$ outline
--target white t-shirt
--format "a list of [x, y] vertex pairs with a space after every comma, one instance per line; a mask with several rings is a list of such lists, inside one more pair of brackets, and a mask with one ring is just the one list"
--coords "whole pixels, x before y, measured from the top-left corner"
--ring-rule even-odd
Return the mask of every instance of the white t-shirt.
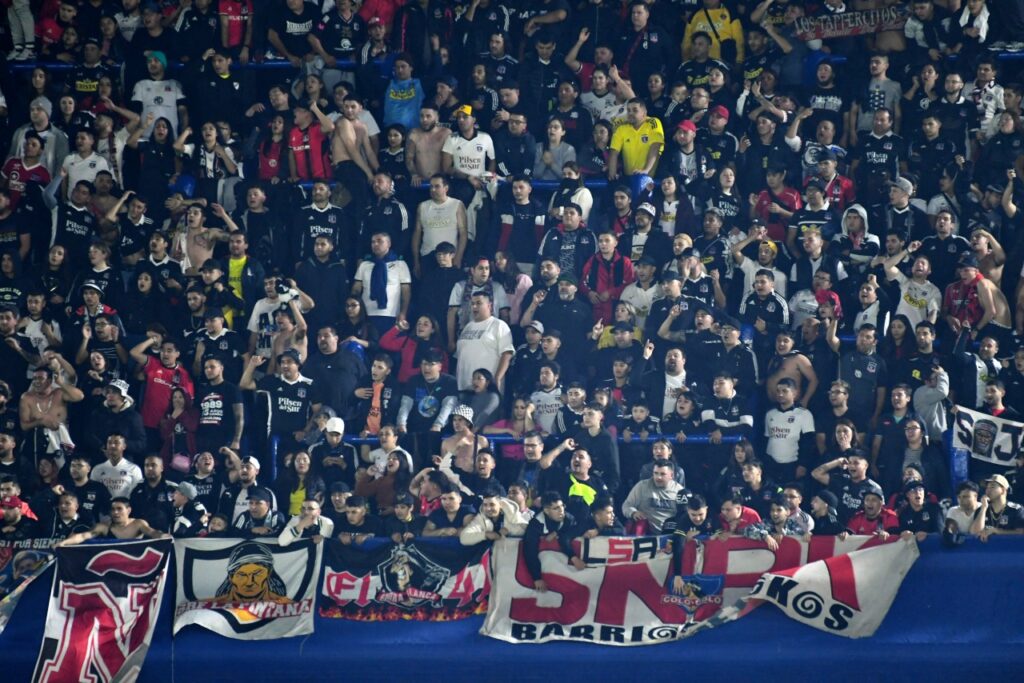
[[620, 297], [620, 301], [627, 302], [633, 305], [636, 313], [636, 322], [637, 326], [643, 329], [648, 315], [654, 302], [659, 300], [664, 297], [664, 291], [658, 284], [654, 284], [646, 290], [641, 288], [637, 282], [628, 285], [624, 288]]
[[356, 274], [356, 280], [363, 283], [362, 300], [368, 316], [396, 317], [401, 310], [401, 284], [411, 284], [411, 274], [407, 264], [403, 261], [398, 260], [387, 263], [387, 301], [385, 309], [378, 307], [377, 302], [370, 298], [372, 273], [374, 265], [373, 261], [367, 260], [361, 263]]
[[661, 416], [669, 415], [674, 412], [677, 398], [685, 383], [685, 373], [675, 377], [671, 376], [665, 373], [665, 393], [661, 412]]
[[256, 354], [265, 358], [270, 358], [272, 349], [272, 337], [278, 330], [275, 313], [285, 305], [280, 298], [274, 299], [262, 298], [255, 303], [247, 325], [247, 331], [258, 334], [256, 349]]
[[786, 464], [797, 462], [801, 435], [815, 432], [814, 420], [811, 412], [799, 405], [784, 412], [775, 407], [767, 413], [765, 420], [765, 435], [767, 439], [766, 453], [777, 463]]
[[433, 252], [440, 243], [446, 241], [458, 246], [458, 209], [463, 205], [461, 201], [450, 196], [443, 202], [439, 204], [431, 199], [420, 203], [417, 213], [421, 229], [421, 236], [420, 255], [425, 256]]
[[[173, 129], [172, 135], [176, 136], [180, 134], [177, 106], [184, 103], [185, 97], [181, 86], [176, 80], [170, 79], [159, 81], [147, 79], [140, 81], [135, 85], [131, 99], [142, 103], [142, 110], [140, 117], [144, 122], [150, 112], [154, 113], [155, 120], [162, 117], [166, 118], [171, 122]], [[152, 125], [143, 132], [143, 137], [148, 139], [152, 132]]]
[[964, 534], [969, 534], [971, 525], [976, 515], [979, 514], [980, 507], [976, 510], [974, 514], [969, 515], [962, 510], [959, 505], [949, 508], [946, 514], [946, 521], [952, 520], [955, 521], [960, 532]]
[[111, 498], [122, 497], [129, 497], [133, 489], [144, 480], [141, 468], [126, 459], [122, 459], [116, 466], [111, 464], [109, 460], [102, 463], [93, 468], [90, 475], [90, 480], [99, 482], [108, 489]]
[[897, 271], [896, 277], [892, 279], [899, 284], [901, 294], [896, 313], [906, 315], [913, 327], [926, 320], [929, 314], [936, 313], [940, 310], [942, 295], [937, 286], [927, 280], [922, 284], [916, 282], [912, 279], [908, 278], [901, 272]]
[[61, 167], [67, 171], [68, 187], [69, 193], [79, 181], [94, 182], [97, 175], [100, 171], [112, 172], [107, 159], [94, 152], [87, 157], [83, 158], [76, 152], [65, 157]]
[[470, 140], [465, 139], [459, 134], [453, 134], [446, 139], [441, 152], [450, 154], [453, 159], [453, 169], [471, 176], [479, 178], [487, 171], [486, 158], [495, 159], [495, 153], [492, 139], [488, 133], [479, 132]]
[[[757, 272], [765, 267], [758, 261], [745, 257], [742, 263], [738, 266], [744, 277], [744, 288], [740, 306], [740, 314], [744, 313], [746, 306], [746, 298], [753, 290], [753, 284]], [[788, 277], [780, 269], [772, 267], [771, 269], [775, 276], [774, 285], [775, 291], [785, 299], [787, 293]]]
[[493, 316], [482, 322], [471, 321], [461, 331], [457, 345], [456, 355], [458, 359], [457, 380], [460, 391], [470, 390], [472, 386], [472, 373], [481, 367], [493, 373], [497, 371], [502, 354], [507, 352], [513, 354], [515, 349], [510, 328], [503, 320]]

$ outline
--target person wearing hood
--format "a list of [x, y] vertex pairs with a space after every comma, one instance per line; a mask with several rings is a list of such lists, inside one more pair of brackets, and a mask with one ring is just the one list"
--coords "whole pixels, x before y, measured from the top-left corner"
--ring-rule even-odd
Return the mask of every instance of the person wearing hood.
[[502, 496], [497, 488], [488, 488], [480, 493], [481, 499], [480, 511], [467, 526], [462, 529], [459, 535], [460, 544], [467, 546], [508, 537], [520, 537], [525, 533], [527, 522], [516, 503]]
[[146, 437], [141, 416], [134, 406], [134, 399], [130, 396], [128, 382], [116, 378], [106, 387], [104, 400], [101, 406], [90, 415], [89, 426], [85, 434], [83, 450], [97, 456], [101, 456], [109, 435], [114, 433], [123, 434], [126, 442], [126, 456], [133, 461], [146, 451]]
[[879, 238], [869, 231], [868, 213], [861, 204], [853, 204], [844, 211], [841, 221], [841, 232], [833, 237], [829, 249], [843, 264], [847, 272], [855, 279], [863, 282], [863, 275], [870, 266], [872, 259], [879, 253], [881, 246]]

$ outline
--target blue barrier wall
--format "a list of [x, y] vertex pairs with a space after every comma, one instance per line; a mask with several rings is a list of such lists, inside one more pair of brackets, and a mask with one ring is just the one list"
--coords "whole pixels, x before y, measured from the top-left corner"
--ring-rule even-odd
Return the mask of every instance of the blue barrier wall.
[[[1024, 669], [1024, 630], [1020, 626], [1024, 605], [1024, 537], [994, 537], [987, 545], [973, 540], [958, 548], [946, 549], [933, 537], [921, 544], [921, 556], [905, 580], [891, 610], [878, 632], [871, 639], [851, 640], [823, 633], [792, 621], [767, 604], [745, 618], [678, 643], [636, 648], [611, 648], [585, 644], [512, 645], [477, 635], [483, 617], [448, 623], [359, 623], [317, 618], [316, 633], [310, 637], [258, 642], [233, 641], [193, 627], [170, 639], [174, 588], [169, 584], [152, 646], [139, 682], [243, 681], [260, 682], [349, 680], [400, 683], [411, 680], [476, 681], [630, 681], [654, 675], [663, 681], [676, 674], [745, 680], [892, 681], [904, 675], [910, 680], [1018, 680]], [[29, 588], [0, 642], [3, 671], [0, 680], [18, 683], [29, 680], [39, 646], [52, 574], [48, 573]]]

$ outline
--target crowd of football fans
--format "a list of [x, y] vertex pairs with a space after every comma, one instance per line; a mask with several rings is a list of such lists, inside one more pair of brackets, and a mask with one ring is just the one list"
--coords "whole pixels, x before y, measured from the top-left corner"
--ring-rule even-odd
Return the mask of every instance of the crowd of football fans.
[[[1024, 422], [1024, 317], [1022, 224], [1024, 0], [813, 1], [399, 0], [10, 0], [0, 81], [0, 136], [10, 143], [0, 175], [0, 540], [181, 537], [313, 538], [357, 545], [372, 537], [453, 536], [467, 544], [524, 535], [530, 572], [544, 591], [536, 550], [554, 538], [577, 567], [572, 538], [622, 534], [737, 535], [768, 544], [813, 534], [945, 535], [948, 540], [1023, 532], [1021, 454], [994, 447], [1002, 421]], [[943, 437], [955, 425], [977, 457], [957, 461]]]

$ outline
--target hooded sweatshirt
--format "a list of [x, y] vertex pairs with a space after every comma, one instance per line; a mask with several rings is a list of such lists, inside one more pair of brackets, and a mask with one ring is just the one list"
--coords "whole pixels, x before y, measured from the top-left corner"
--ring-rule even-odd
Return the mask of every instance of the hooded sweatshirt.
[[[853, 204], [843, 212], [841, 223], [841, 232], [833, 238], [830, 248], [849, 270], [863, 273], [869, 267], [870, 261], [880, 252], [880, 241], [877, 235], [871, 234], [867, 211], [861, 204]], [[864, 228], [862, 232], [854, 234], [850, 234], [849, 216], [855, 213], [861, 217]]]

